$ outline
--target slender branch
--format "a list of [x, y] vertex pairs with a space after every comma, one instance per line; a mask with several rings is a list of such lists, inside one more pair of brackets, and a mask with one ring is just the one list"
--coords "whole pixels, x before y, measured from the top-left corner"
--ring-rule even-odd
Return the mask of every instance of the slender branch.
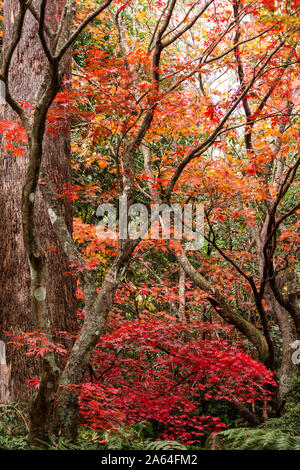
[[49, 215], [53, 228], [66, 255], [71, 263], [76, 263], [76, 267], [82, 288], [85, 294], [86, 300], [93, 298], [96, 295], [97, 291], [95, 282], [86, 262], [82, 257], [76, 246], [72, 236], [67, 227], [65, 220], [61, 215], [57, 197], [45, 169], [41, 169], [41, 180], [39, 187], [47, 206]]
[[269, 346], [264, 336], [253, 324], [249, 322], [236, 312], [234, 310], [221, 293], [215, 288], [192, 266], [185, 253], [178, 250], [176, 253], [176, 257], [186, 273], [195, 284], [208, 295], [208, 300], [216, 311], [223, 319], [236, 327], [257, 349], [260, 359], [264, 363], [268, 361], [269, 355]]
[[92, 13], [87, 16], [87, 17], [81, 24], [70, 36], [66, 41], [59, 49], [56, 53], [54, 59], [54, 60], [59, 61], [70, 46], [72, 45], [79, 35], [89, 23], [90, 23], [106, 9], [112, 2], [112, 0], [107, 0], [107, 1], [103, 3], [104, 4]]
[[179, 31], [171, 38], [162, 42], [162, 47], [165, 48], [167, 47], [178, 39], [195, 24], [198, 20], [208, 8], [214, 1], [215, 0], [209, 0], [195, 16], [190, 22]]
[[19, 10], [17, 22], [12, 40], [9, 48], [3, 60], [3, 64], [0, 75], [0, 79], [5, 83], [6, 91], [6, 100], [7, 102], [17, 114], [20, 118], [23, 125], [28, 131], [29, 121], [24, 110], [14, 98], [10, 92], [9, 83], [9, 71], [11, 63], [12, 57], [21, 38], [24, 21], [26, 12], [28, 7], [26, 2], [19, 1]]
[[178, 166], [173, 175], [170, 182], [166, 192], [166, 199], [169, 200], [174, 189], [175, 185], [181, 174], [187, 165], [189, 163], [195, 158], [201, 155], [206, 149], [215, 139], [218, 135], [219, 132], [223, 127], [226, 122], [238, 105], [246, 95], [262, 72], [267, 65], [280, 48], [283, 46], [284, 42], [282, 40], [276, 48], [275, 48], [256, 73], [254, 71], [252, 78], [247, 86], [230, 108], [226, 113], [216, 128], [204, 142], [197, 146], [191, 151], [188, 154]]
[[40, 11], [39, 25], [38, 32], [39, 36], [44, 52], [48, 59], [50, 64], [54, 63], [53, 62], [53, 57], [49, 48], [47, 44], [47, 42], [44, 35], [45, 21], [45, 15], [47, 0], [41, 0]]
[[[32, 5], [32, 1], [28, 7], [28, 9], [31, 13], [33, 17], [37, 20], [38, 24], [40, 24], [40, 15], [36, 8]], [[53, 30], [45, 23], [44, 26], [44, 30], [50, 39], [53, 39], [55, 34]]]
[[214, 246], [214, 247], [226, 261], [230, 263], [236, 270], [249, 284], [252, 290], [256, 307], [259, 313], [269, 350], [269, 366], [272, 367], [274, 358], [274, 348], [272, 338], [271, 339], [267, 318], [266, 313], [262, 302], [264, 290], [261, 283], [260, 291], [257, 288], [255, 282], [252, 276], [247, 275], [224, 251], [218, 245], [215, 241], [215, 233], [213, 229], [212, 225], [207, 214], [207, 219], [211, 232], [213, 235], [212, 239], [205, 237], [206, 240]]
[[[239, 4], [238, 0], [234, 0], [233, 3], [234, 14], [236, 22], [236, 32], [234, 40], [236, 47], [234, 50], [237, 67], [237, 72], [239, 79], [241, 90], [244, 90], [246, 86], [245, 75], [242, 61], [239, 48], [237, 45], [240, 39], [241, 33], [240, 26], [240, 22], [238, 19], [239, 8]], [[246, 150], [249, 152], [253, 151], [252, 140], [252, 130], [253, 126], [251, 118], [252, 114], [248, 99], [246, 95], [242, 98], [242, 102], [246, 118], [247, 124], [244, 135]]]

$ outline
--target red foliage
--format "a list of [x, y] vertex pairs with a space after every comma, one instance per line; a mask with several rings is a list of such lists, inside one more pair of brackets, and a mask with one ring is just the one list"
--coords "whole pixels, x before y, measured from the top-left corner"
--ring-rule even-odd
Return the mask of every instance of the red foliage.
[[25, 355], [38, 357], [39, 356], [43, 357], [45, 354], [49, 353], [54, 352], [59, 355], [63, 356], [67, 356], [67, 351], [62, 345], [58, 343], [54, 343], [48, 339], [46, 334], [42, 333], [41, 334], [41, 330], [35, 330], [37, 331], [27, 333], [25, 332], [21, 332], [17, 335], [12, 334], [8, 332], [5, 332], [6, 336], [11, 340], [6, 344], [12, 344], [18, 348], [23, 347], [27, 347], [27, 352], [24, 353]]
[[201, 402], [221, 399], [246, 403], [270, 399], [271, 395], [269, 388], [276, 385], [272, 378], [273, 374], [243, 351], [240, 344], [234, 345], [222, 338], [226, 333], [223, 327], [201, 322], [190, 323], [152, 319], [145, 321], [119, 320], [110, 324], [110, 332], [103, 337], [96, 350], [93, 359], [93, 369], [95, 373], [84, 383], [81, 392], [81, 413], [86, 422], [96, 429], [105, 429], [142, 421], [154, 421], [160, 424], [164, 430], [160, 437], [167, 439], [179, 439], [185, 443], [196, 442], [205, 431], [216, 432], [225, 427], [219, 418], [203, 415], [201, 411]]

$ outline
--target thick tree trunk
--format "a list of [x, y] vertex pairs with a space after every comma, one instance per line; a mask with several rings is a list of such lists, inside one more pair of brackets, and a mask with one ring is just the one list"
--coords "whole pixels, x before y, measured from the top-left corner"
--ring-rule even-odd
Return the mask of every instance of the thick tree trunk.
[[282, 355], [279, 373], [279, 382], [278, 397], [281, 401], [290, 389], [290, 384], [294, 371], [294, 366], [291, 357], [292, 351], [290, 346], [294, 339], [292, 324], [289, 320], [289, 315], [278, 303], [275, 298], [271, 288], [268, 283], [265, 288], [265, 298], [275, 317], [281, 333], [282, 341]]
[[[22, 233], [21, 200], [22, 190], [28, 158], [26, 154], [22, 157], [15, 157], [5, 149], [6, 141], [2, 138], [0, 162], [0, 203], [2, 210], [0, 233], [0, 338], [6, 342], [5, 331], [15, 334], [20, 331], [32, 331], [35, 324], [31, 315], [30, 294], [30, 275], [26, 258]], [[39, 193], [36, 200], [37, 223], [39, 228], [41, 241], [46, 254], [46, 260], [48, 275], [47, 307], [50, 314], [53, 329], [71, 331], [74, 326], [76, 301], [75, 296], [75, 281], [70, 272], [69, 264], [57, 240], [51, 225], [45, 205]], [[9, 76], [11, 93], [19, 100], [33, 101], [46, 66], [46, 59], [41, 47], [37, 32], [37, 23], [31, 13], [27, 12], [21, 39], [13, 58]], [[47, 134], [44, 139], [43, 154], [44, 163], [57, 189], [71, 184], [70, 151], [70, 136], [67, 122], [64, 122], [57, 136]], [[26, 356], [22, 350], [15, 351], [12, 345], [7, 345], [7, 363], [11, 368], [10, 399], [14, 401], [26, 400], [31, 394], [31, 389], [26, 387], [24, 381], [37, 375], [37, 364]], [[3, 52], [9, 47], [18, 11], [18, 0], [4, 0], [4, 25]], [[62, 10], [65, 0], [48, 0], [47, 16], [52, 28], [56, 28], [58, 15]], [[61, 209], [70, 231], [72, 230], [72, 207], [70, 201], [61, 201]], [[1, 119], [11, 120], [16, 118], [9, 105], [1, 105]], [[65, 62], [66, 71], [70, 75], [71, 67], [71, 58], [68, 52]], [[38, 8], [41, 0], [36, 0], [32, 3]]]

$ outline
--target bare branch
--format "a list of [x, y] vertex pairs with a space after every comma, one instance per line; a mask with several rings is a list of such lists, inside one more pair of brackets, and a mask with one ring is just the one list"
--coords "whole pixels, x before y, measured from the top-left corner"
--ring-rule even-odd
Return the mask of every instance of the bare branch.
[[207, 9], [214, 1], [215, 0], [209, 0], [187, 25], [185, 26], [179, 31], [171, 38], [162, 42], [162, 47], [165, 48], [167, 47], [178, 39], [187, 31], [194, 25]]
[[47, 44], [47, 42], [44, 35], [45, 21], [45, 12], [46, 8], [47, 0], [41, 0], [40, 11], [39, 26], [38, 31], [39, 37], [44, 51], [51, 65], [53, 62], [53, 57], [49, 48]]
[[79, 278], [87, 301], [91, 297], [93, 299], [97, 292], [96, 286], [85, 260], [83, 259], [76, 246], [72, 236], [67, 227], [65, 220], [61, 215], [59, 206], [55, 192], [47, 174], [43, 168], [41, 171], [41, 181], [39, 185], [40, 190], [48, 208], [49, 216], [54, 230], [64, 251], [70, 262], [75, 263]]

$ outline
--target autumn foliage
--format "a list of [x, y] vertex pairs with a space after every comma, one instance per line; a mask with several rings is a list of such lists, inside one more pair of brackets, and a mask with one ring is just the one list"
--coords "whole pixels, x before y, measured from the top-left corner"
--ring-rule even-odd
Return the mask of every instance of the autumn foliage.
[[218, 400], [235, 401], [241, 403], [254, 403], [258, 400], [267, 400], [271, 398], [270, 386], [276, 386], [271, 372], [244, 352], [242, 344], [232, 345], [224, 327], [196, 321], [191, 323], [168, 321], [154, 317], [136, 321], [116, 319], [108, 326], [109, 332], [102, 339], [93, 356], [93, 373], [88, 381], [84, 383], [81, 393], [81, 410], [86, 422], [97, 429], [106, 429], [143, 421], [160, 423], [162, 439], [179, 439], [186, 443], [193, 443], [206, 432], [215, 432], [225, 427], [218, 417], [204, 415], [200, 404]]
[[[282, 389], [296, 371], [290, 360], [289, 342], [300, 335], [300, 314], [295, 306], [299, 228], [298, 180], [299, 154], [299, 1], [173, 1], [114, 1], [94, 22], [88, 25], [73, 45], [73, 83], [64, 82], [47, 114], [46, 133], [54, 139], [71, 125], [73, 185], [54, 188], [55, 198], [72, 200], [74, 207], [72, 250], [68, 250], [68, 239], [62, 241], [58, 216], [52, 222], [60, 244], [68, 251], [70, 270], [77, 277], [78, 332], [54, 332], [65, 338], [84, 342], [83, 334], [101, 295], [101, 328], [95, 327], [86, 335], [94, 336], [82, 361], [82, 373], [76, 384], [67, 380], [58, 386], [59, 395], [72, 391], [79, 398], [81, 423], [101, 431], [140, 422], [152, 422], [160, 439], [177, 439], [186, 444], [200, 444], [202, 436], [225, 429], [226, 425], [214, 409], [217, 403], [242, 405], [259, 420], [268, 403], [270, 416], [278, 411], [278, 403], [286, 391]], [[202, 250], [183, 250], [184, 241], [144, 238], [126, 252], [127, 259], [113, 271], [125, 248], [118, 239], [100, 239], [97, 235], [96, 206], [109, 203], [116, 207], [123, 191], [128, 191], [131, 202], [143, 203], [149, 210], [154, 203], [177, 203], [182, 207], [189, 202], [203, 204], [205, 209], [205, 232]], [[51, 353], [67, 364], [73, 352], [54, 342], [49, 334], [38, 328], [34, 332], [8, 333], [10, 340], [41, 361]], [[12, 158], [26, 158], [28, 139], [23, 125], [17, 120], [0, 122], [0, 129]], [[78, 2], [77, 26], [99, 2]], [[30, 115], [36, 103], [25, 102], [24, 106]], [[41, 179], [40, 193], [52, 182]], [[35, 386], [39, 387], [39, 378], [30, 378]], [[89, 299], [90, 289], [95, 297]]]

